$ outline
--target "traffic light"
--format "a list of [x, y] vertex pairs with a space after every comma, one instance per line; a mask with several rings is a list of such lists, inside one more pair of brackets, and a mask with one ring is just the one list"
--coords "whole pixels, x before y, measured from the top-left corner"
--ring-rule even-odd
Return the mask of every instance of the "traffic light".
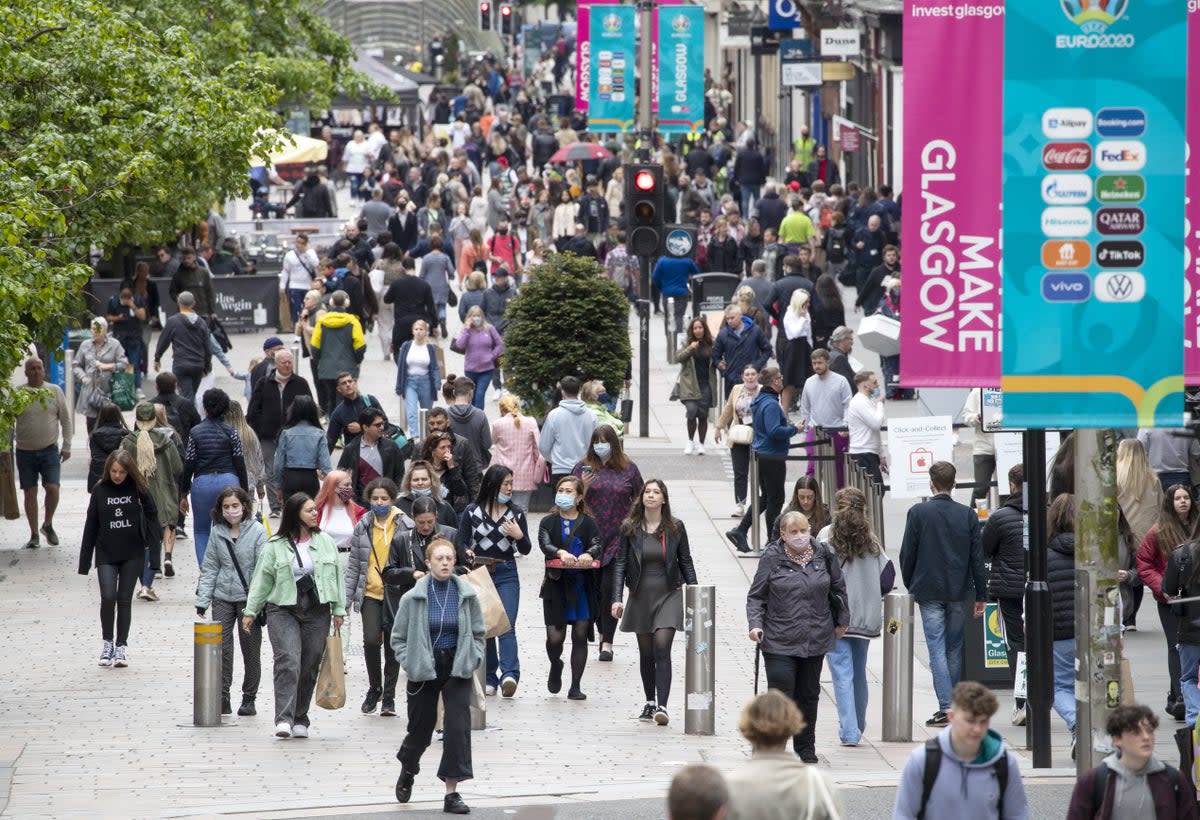
[[500, 24], [501, 34], [505, 36], [511, 36], [513, 33], [513, 8], [511, 4], [506, 3], [499, 6], [500, 18]]
[[665, 219], [665, 189], [662, 165], [633, 163], [625, 165], [625, 202], [628, 227], [626, 248], [629, 253], [638, 256], [652, 257], [659, 253]]
[[479, 5], [480, 29], [486, 31], [491, 30], [492, 26], [492, 14], [491, 3], [487, 0], [482, 0]]

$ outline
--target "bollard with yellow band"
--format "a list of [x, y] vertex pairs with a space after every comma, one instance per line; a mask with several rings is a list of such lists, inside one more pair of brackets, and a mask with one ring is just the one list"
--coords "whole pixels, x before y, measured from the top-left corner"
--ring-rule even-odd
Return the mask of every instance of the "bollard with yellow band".
[[204, 727], [221, 726], [221, 659], [222, 627], [220, 623], [195, 622], [194, 627], [194, 689], [193, 722], [195, 726]]

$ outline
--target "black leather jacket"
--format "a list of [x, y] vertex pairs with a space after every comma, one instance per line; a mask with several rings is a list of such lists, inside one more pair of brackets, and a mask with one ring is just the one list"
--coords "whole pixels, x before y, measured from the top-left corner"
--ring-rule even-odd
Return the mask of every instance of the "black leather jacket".
[[[663, 545], [668, 583], [675, 589], [685, 583], [693, 585], [698, 584], [685, 526], [677, 520], [678, 536], [663, 535], [661, 539]], [[622, 602], [625, 585], [629, 587], [631, 596], [637, 593], [641, 571], [641, 552], [636, 538], [622, 533], [620, 545], [613, 563], [614, 569], [612, 603]]]
[[[1200, 558], [1200, 541], [1191, 541], [1176, 549], [1168, 559], [1161, 586], [1164, 595], [1171, 597], [1192, 597], [1200, 595], [1200, 579], [1196, 563]], [[1200, 644], [1200, 601], [1181, 604], [1172, 604], [1172, 609], [1179, 618], [1178, 643], [1195, 646]]]

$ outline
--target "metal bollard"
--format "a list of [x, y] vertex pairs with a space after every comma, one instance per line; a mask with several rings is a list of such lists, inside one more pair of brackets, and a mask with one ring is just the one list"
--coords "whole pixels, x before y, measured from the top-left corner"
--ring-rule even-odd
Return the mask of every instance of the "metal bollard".
[[474, 676], [473, 689], [477, 696], [471, 697], [470, 714], [471, 730], [480, 731], [487, 729], [486, 714], [486, 699], [484, 695], [486, 681], [485, 676], [485, 664], [481, 663], [477, 668]]
[[195, 726], [204, 727], [221, 726], [221, 659], [222, 627], [220, 623], [195, 622], [194, 627], [194, 679], [193, 722]]
[[758, 461], [756, 452], [751, 448], [749, 463], [749, 485], [748, 490], [750, 497], [750, 508], [752, 512], [751, 533], [751, 545], [754, 551], [758, 553], [762, 548], [762, 542], [760, 517], [761, 513], [760, 501]]
[[416, 437], [423, 442], [428, 433], [428, 416], [429, 410], [425, 408], [418, 408], [418, 431], [416, 431]]
[[715, 585], [701, 586], [687, 586], [685, 590], [685, 630], [687, 635], [685, 665], [685, 707], [684, 728], [685, 734], [702, 735], [714, 735], [715, 729]]
[[912, 712], [914, 617], [914, 597], [906, 593], [892, 592], [884, 598], [884, 626], [883, 630], [884, 652], [882, 740], [888, 742], [912, 742]]

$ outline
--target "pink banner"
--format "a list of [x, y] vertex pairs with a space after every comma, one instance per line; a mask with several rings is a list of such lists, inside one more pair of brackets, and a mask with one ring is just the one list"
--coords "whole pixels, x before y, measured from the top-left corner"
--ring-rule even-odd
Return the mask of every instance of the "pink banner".
[[590, 6], [594, 5], [615, 4], [619, 0], [577, 0], [576, 65], [575, 83], [576, 89], [575, 107], [577, 111], [586, 112], [588, 107], [590, 84]]
[[[1000, 260], [1002, 137], [1002, 99], [1004, 24], [1002, 3], [967, 0], [948, 6], [944, 0], [906, 0], [903, 32], [905, 61], [902, 259], [904, 278], [901, 330], [901, 383], [906, 387], [998, 387], [1000, 382]], [[947, 70], [947, 66], [969, 66], [970, 71]]]
[[1186, 196], [1185, 221], [1186, 230], [1184, 248], [1186, 268], [1187, 299], [1185, 303], [1185, 343], [1184, 364], [1185, 384], [1200, 385], [1200, 2], [1189, 0], [1188, 103], [1186, 128], [1188, 149], [1185, 185]]

